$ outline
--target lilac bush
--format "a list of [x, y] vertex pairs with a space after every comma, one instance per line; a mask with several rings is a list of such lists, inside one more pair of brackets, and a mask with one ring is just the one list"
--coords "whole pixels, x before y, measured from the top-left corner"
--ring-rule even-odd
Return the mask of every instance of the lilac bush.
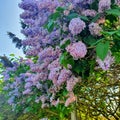
[[[116, 50], [114, 49], [117, 45], [114, 39], [116, 34], [119, 39], [119, 27], [115, 26], [119, 20], [119, 15], [111, 11], [114, 10], [118, 10], [119, 1], [116, 0], [113, 4], [110, 0], [102, 0], [98, 1], [92, 0], [29, 0], [23, 0], [18, 6], [24, 10], [20, 17], [27, 26], [20, 32], [25, 35], [25, 39], [21, 42], [26, 48], [26, 55], [27, 59], [18, 61], [13, 67], [6, 68], [6, 71], [3, 73], [5, 82], [6, 82], [5, 90], [9, 90], [9, 98], [8, 103], [12, 105], [14, 109], [20, 108], [25, 112], [29, 112], [34, 109], [36, 109], [35, 114], [37, 113], [37, 110], [41, 109], [41, 115], [44, 109], [46, 111], [49, 109], [57, 112], [58, 114], [62, 110], [61, 114], [57, 115], [62, 119], [66, 117], [74, 108], [74, 105], [77, 101], [77, 95], [81, 93], [75, 93], [75, 87], [85, 80], [88, 80], [96, 70], [96, 65], [100, 72], [101, 70], [105, 71], [110, 70], [112, 64], [116, 62], [114, 57], [111, 56], [114, 55], [120, 50], [118, 49]], [[110, 15], [113, 16], [114, 20], [110, 20]], [[33, 107], [28, 110], [28, 105], [30, 105]], [[52, 117], [48, 115], [48, 118], [54, 117], [54, 113]], [[39, 117], [47, 117], [42, 115]], [[22, 108], [19, 105], [24, 105]], [[103, 17], [103, 23], [101, 21]], [[108, 24], [107, 21], [111, 21]]]

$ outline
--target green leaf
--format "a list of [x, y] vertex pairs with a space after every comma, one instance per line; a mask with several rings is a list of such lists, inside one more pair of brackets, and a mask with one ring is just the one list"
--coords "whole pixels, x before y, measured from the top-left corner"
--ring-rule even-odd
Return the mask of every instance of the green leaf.
[[76, 18], [80, 15], [76, 13], [72, 13], [67, 16], [69, 20], [73, 20], [71, 19]]
[[66, 40], [64, 44], [60, 46], [61, 49], [65, 49], [70, 43], [70, 40], [67, 40], [67, 42]]
[[31, 102], [32, 101], [32, 97], [30, 97], [27, 99], [27, 103]]
[[118, 9], [111, 9], [106, 11], [107, 14], [111, 14], [116, 16], [120, 16], [120, 10]]
[[59, 7], [55, 10], [61, 12], [61, 14], [64, 10], [64, 8], [60, 7]]
[[16, 56], [14, 54], [10, 54], [11, 58], [12, 57]]
[[119, 30], [115, 30], [111, 31], [107, 32], [109, 31], [102, 31], [101, 33], [106, 35], [110, 35], [110, 36], [117, 33], [118, 31]]
[[76, 13], [72, 13], [67, 16], [67, 17], [70, 21], [71, 20], [74, 18], [78, 18], [78, 17], [83, 20], [88, 21], [90, 20], [85, 16], [80, 16], [80, 15]]
[[88, 67], [87, 68], [87, 64], [88, 64], [86, 60], [80, 60], [76, 62], [73, 68], [73, 72], [74, 71], [78, 74], [85, 72]]
[[120, 62], [120, 52], [114, 52], [113, 55], [115, 57], [115, 61], [118, 65]]
[[93, 9], [97, 11], [98, 9], [98, 5], [97, 5], [99, 1], [100, 0], [95, 0], [91, 3], [93, 4], [90, 4], [90, 9]]
[[48, 23], [47, 28], [49, 32], [52, 32], [54, 28], [54, 24], [55, 25], [53, 20], [50, 20]]
[[79, 16], [80, 18], [81, 19], [85, 21], [89, 21], [89, 19], [85, 16]]
[[59, 62], [60, 60], [60, 64], [67, 68], [68, 66], [68, 64], [71, 64], [69, 65], [74, 66], [75, 63], [72, 57], [73, 56], [71, 56], [66, 52], [64, 53], [60, 56]]
[[89, 60], [90, 71], [91, 75], [94, 71], [94, 70], [96, 62], [95, 60], [91, 60], [90, 62]]
[[111, 0], [111, 3], [114, 4], [115, 2], [115, 0]]
[[95, 45], [95, 44], [99, 41], [92, 36], [90, 35], [88, 36], [83, 39], [85, 43], [91, 46]]
[[102, 60], [104, 60], [107, 55], [107, 54], [109, 50], [109, 41], [107, 41], [103, 43], [101, 42], [97, 44], [96, 49], [97, 56]]
[[55, 21], [58, 20], [56, 19], [60, 17], [60, 12], [56, 12], [52, 14], [49, 18]]
[[62, 112], [65, 112], [66, 107], [64, 105], [62, 108]]
[[119, 37], [120, 37], [120, 31], [115, 34]]
[[63, 92], [63, 96], [66, 96], [68, 93], [69, 92], [65, 89]]
[[102, 16], [99, 14], [97, 14], [92, 20], [91, 22], [95, 22]]
[[54, 20], [50, 19], [44, 26], [44, 28], [45, 28], [49, 31], [47, 32], [52, 32], [56, 24], [55, 25]]
[[60, 60], [60, 64], [64, 64], [65, 56], [66, 58], [67, 53], [66, 52], [64, 53], [60, 56], [59, 62]]
[[60, 118], [63, 119], [64, 119], [64, 113], [62, 112], [60, 112]]
[[80, 66], [75, 66], [74, 69], [74, 70], [78, 75], [81, 71]]
[[25, 112], [29, 112], [33, 110], [33, 108], [31, 107], [27, 107], [26, 109], [25, 107]]

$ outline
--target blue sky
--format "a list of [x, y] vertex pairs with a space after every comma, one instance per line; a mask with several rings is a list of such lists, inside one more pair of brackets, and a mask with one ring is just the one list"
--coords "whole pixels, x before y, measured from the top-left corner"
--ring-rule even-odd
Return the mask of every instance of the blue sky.
[[7, 55], [12, 54], [10, 53], [14, 53], [17, 56], [23, 56], [22, 50], [17, 49], [13, 43], [12, 45], [12, 40], [8, 38], [10, 37], [7, 36], [7, 31], [9, 31], [15, 34], [20, 38], [23, 38], [23, 36], [20, 32], [20, 30], [21, 28], [19, 14], [23, 11], [18, 7], [18, 3], [22, 2], [20, 1], [22, 0], [0, 0], [0, 55], [6, 54]]

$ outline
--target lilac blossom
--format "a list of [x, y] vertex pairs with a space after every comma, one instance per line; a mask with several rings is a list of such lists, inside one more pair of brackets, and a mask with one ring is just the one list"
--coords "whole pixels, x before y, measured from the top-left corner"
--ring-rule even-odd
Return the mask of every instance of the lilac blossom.
[[30, 78], [30, 79], [33, 84], [34, 85], [36, 85], [40, 80], [40, 76], [41, 78], [40, 74], [42, 73], [39, 74], [38, 72], [37, 74], [33, 74]]
[[99, 33], [103, 30], [102, 29], [99, 25], [98, 23], [92, 23], [90, 24], [89, 25], [89, 30], [91, 34], [91, 35], [96, 36], [101, 36], [101, 33]]
[[8, 103], [9, 104], [11, 105], [14, 104], [15, 100], [15, 97], [13, 96], [9, 98]]
[[6, 73], [3, 73], [4, 77], [4, 81], [6, 81], [10, 79], [10, 75]]
[[39, 55], [37, 54], [41, 51], [41, 47], [37, 48], [36, 46], [36, 48], [34, 47], [32, 48], [31, 48], [26, 51], [26, 55], [29, 56], [34, 56]]
[[15, 80], [18, 85], [22, 82], [21, 79], [21, 77], [15, 77]]
[[73, 35], [76, 35], [80, 33], [84, 30], [86, 26], [84, 21], [83, 21], [79, 18], [74, 18], [70, 21], [69, 25], [69, 29]]
[[72, 57], [76, 60], [80, 58], [84, 58], [87, 52], [87, 50], [86, 46], [83, 42], [79, 41], [79, 42], [74, 43], [67, 46], [67, 49], [66, 47], [67, 52], [69, 52]]
[[33, 64], [33, 61], [30, 59], [26, 59], [25, 62], [25, 64], [29, 66], [29, 65]]
[[23, 95], [27, 95], [31, 94], [31, 89], [27, 89], [23, 91]]
[[30, 28], [27, 28], [20, 31], [26, 36], [28, 36], [33, 37], [38, 35], [39, 33], [39, 29], [40, 31], [39, 27], [34, 27]]
[[119, 6], [120, 6], [120, 0], [115, 0], [115, 4]]
[[57, 0], [51, 1], [53, 0], [48, 0], [44, 1], [41, 1], [37, 2], [38, 9], [41, 10], [47, 8], [50, 12], [54, 12], [54, 11], [56, 8], [57, 7], [60, 5], [58, 1]]
[[95, 10], [85, 9], [87, 10], [82, 11], [82, 15], [87, 16], [95, 17], [97, 13]]
[[17, 87], [12, 91], [11, 95], [16, 96], [14, 97], [19, 97], [20, 95], [18, 88]]
[[37, 46], [38, 42], [39, 44], [38, 36], [33, 37], [35, 38], [28, 38], [22, 41], [22, 45], [25, 46]]
[[55, 68], [61, 68], [59, 61], [59, 59], [57, 59], [55, 60], [48, 65], [48, 70], [51, 70]]
[[99, 65], [99, 67], [103, 69], [104, 70], [109, 70], [109, 69], [111, 65], [114, 61], [114, 57], [111, 56], [111, 52], [109, 51], [106, 57], [103, 61], [99, 58], [97, 56], [97, 60], [96, 60]]
[[57, 84], [57, 80], [59, 75], [59, 69], [57, 68], [55, 68], [51, 70], [49, 74], [48, 79], [53, 81], [53, 84], [57, 85], [55, 84]]
[[35, 0], [23, 0], [19, 5], [19, 7], [25, 10], [34, 11], [38, 10], [37, 9], [37, 5]]
[[3, 89], [4, 90], [6, 91], [9, 90], [9, 86], [7, 85], [8, 86], [4, 86]]
[[26, 77], [30, 77], [32, 74], [28, 72], [26, 72], [25, 75]]
[[51, 59], [49, 60], [54, 60], [55, 59], [59, 56], [60, 52], [60, 49], [59, 48], [55, 50], [51, 47], [47, 48], [44, 49], [44, 50], [39, 53], [39, 61], [43, 60], [47, 58]]
[[67, 16], [69, 15], [70, 11], [68, 10], [64, 10], [64, 15]]
[[20, 18], [25, 19], [35, 19], [36, 15], [36, 13], [27, 11], [23, 12], [21, 15], [20, 13]]
[[103, 12], [106, 10], [110, 9], [111, 7], [111, 0], [100, 0], [99, 3], [98, 8], [98, 12], [102, 13]]
[[72, 77], [68, 80], [67, 81], [67, 86], [66, 87], [67, 91], [71, 92], [72, 91], [73, 91], [74, 86], [77, 84], [78, 80], [79, 79], [73, 76], [70, 76]]
[[37, 103], [41, 102], [40, 101], [40, 98], [36, 98], [35, 101]]
[[32, 84], [31, 82], [27, 82], [26, 84], [25, 82], [25, 89], [31, 88]]
[[40, 100], [42, 103], [43, 105], [45, 103], [48, 98], [47, 96], [43, 95], [41, 97], [40, 95]]
[[58, 85], [60, 85], [69, 79], [72, 73], [71, 71], [64, 68], [65, 69], [62, 69], [59, 75], [57, 82]]
[[39, 64], [32, 64], [30, 67], [32, 72], [42, 72], [42, 68], [43, 69]]
[[67, 107], [76, 100], [76, 97], [72, 91], [71, 93], [70, 91], [69, 96], [66, 101], [65, 104], [66, 108]]
[[42, 89], [42, 84], [40, 84], [39, 82], [37, 83], [36, 84], [37, 89]]
[[52, 105], [57, 106], [59, 104], [60, 100], [58, 98], [57, 100], [53, 100], [51, 103]]
[[34, 26], [35, 22], [35, 20], [31, 19], [25, 19], [24, 22], [25, 24], [30, 26], [30, 27]]
[[64, 5], [67, 5], [65, 4], [69, 3], [73, 4], [74, 8], [78, 7], [82, 8], [82, 9], [87, 7], [89, 5], [87, 4], [92, 4], [94, 0], [62, 0], [64, 1]]
[[49, 106], [49, 104], [45, 103], [43, 104], [42, 104], [41, 108], [48, 108]]
[[68, 27], [66, 23], [64, 23], [62, 27], [63, 31], [68, 31]]

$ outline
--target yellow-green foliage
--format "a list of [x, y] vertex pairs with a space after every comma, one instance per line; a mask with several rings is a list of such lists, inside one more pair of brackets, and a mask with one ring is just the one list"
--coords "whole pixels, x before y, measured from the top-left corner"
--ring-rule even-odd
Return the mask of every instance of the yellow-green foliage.
[[20, 116], [17, 120], [39, 120], [39, 118], [32, 114], [24, 114]]

